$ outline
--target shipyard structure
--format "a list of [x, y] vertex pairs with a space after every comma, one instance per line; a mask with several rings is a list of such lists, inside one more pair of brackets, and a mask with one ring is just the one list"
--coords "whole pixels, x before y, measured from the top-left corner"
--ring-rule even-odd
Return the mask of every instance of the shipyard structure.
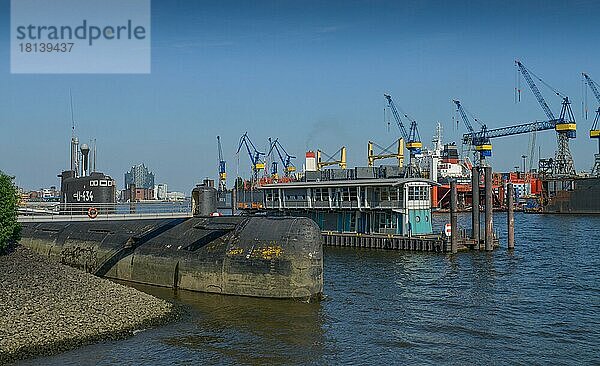
[[553, 213], [600, 214], [600, 177], [578, 177], [570, 179], [553, 179], [551, 178], [542, 180], [543, 187], [542, 194], [539, 198], [539, 211], [546, 213]]
[[[458, 209], [467, 210], [475, 204], [472, 197], [473, 186], [478, 185], [477, 192], [483, 188], [483, 180], [472, 184], [472, 169], [478, 164], [482, 169], [486, 161], [479, 161], [478, 156], [491, 156], [491, 143], [482, 139], [473, 139], [470, 132], [460, 150], [456, 143], [442, 143], [442, 126], [437, 124], [432, 148], [425, 147], [420, 137], [416, 122], [399, 109], [390, 94], [383, 94], [387, 103], [386, 116], [393, 116], [400, 132], [400, 138], [386, 149], [373, 141], [368, 141], [366, 161], [368, 165], [349, 168], [346, 159], [347, 154], [346, 147], [342, 146], [336, 153], [329, 155], [319, 149], [307, 152], [302, 171], [297, 170], [292, 161], [296, 157], [289, 154], [281, 145], [278, 139], [269, 139], [268, 153], [261, 152], [245, 132], [241, 137], [237, 152], [246, 147], [251, 164], [252, 178], [245, 181], [236, 180], [234, 208], [249, 211], [263, 211], [273, 215], [297, 215], [312, 217], [324, 231], [359, 233], [386, 233], [404, 235], [432, 235], [430, 216], [433, 212], [450, 210], [450, 182], [456, 183], [458, 194]], [[539, 193], [542, 185], [535, 175], [494, 174], [492, 191], [494, 195], [493, 205], [497, 208], [503, 208], [507, 183], [512, 183], [520, 202]], [[219, 177], [220, 201], [224, 209], [231, 201], [225, 187], [226, 171], [219, 140]], [[375, 166], [375, 161], [396, 159], [397, 164]], [[468, 159], [472, 152], [475, 162]], [[282, 167], [283, 174], [279, 173], [278, 167]], [[404, 127], [408, 120], [410, 128]], [[463, 152], [466, 144], [467, 153]], [[408, 153], [405, 157], [405, 147]]]
[[[304, 216], [312, 218], [324, 232], [373, 233], [407, 235], [432, 235], [430, 216], [433, 212], [450, 210], [451, 185], [455, 184], [457, 193], [457, 210], [468, 210], [483, 206], [480, 191], [489, 186], [492, 198], [490, 206], [502, 210], [507, 209], [509, 183], [516, 207], [528, 212], [551, 213], [600, 213], [600, 144], [591, 173], [576, 173], [568, 142], [576, 137], [576, 125], [569, 98], [559, 93], [562, 99], [560, 114], [555, 115], [542, 96], [531, 76], [531, 72], [517, 60], [515, 65], [526, 80], [548, 119], [498, 128], [489, 128], [466, 110], [460, 101], [454, 100], [458, 117], [468, 129], [462, 138], [460, 150], [456, 143], [442, 143], [441, 126], [438, 122], [431, 149], [423, 146], [416, 122], [400, 109], [389, 94], [383, 94], [387, 103], [385, 116], [392, 116], [400, 131], [400, 137], [397, 142], [385, 148], [369, 140], [367, 151], [367, 166], [348, 168], [346, 147], [342, 146], [336, 153], [329, 155], [320, 150], [307, 151], [303, 171], [298, 171], [291, 160], [296, 157], [289, 154], [276, 139], [270, 139], [268, 153], [261, 152], [245, 133], [241, 138], [237, 153], [245, 146], [251, 163], [252, 178], [246, 181], [237, 180], [230, 199], [225, 184], [226, 172], [219, 141], [219, 175], [220, 203], [232, 202], [233, 208], [251, 212], [262, 211], [272, 215]], [[522, 156], [524, 169], [501, 173], [489, 171], [490, 184], [484, 184], [483, 171], [491, 166], [488, 160], [492, 155], [492, 139], [527, 134], [530, 138], [529, 154]], [[543, 131], [554, 131], [557, 138], [557, 148], [553, 159], [539, 159], [538, 169], [533, 167], [536, 134]], [[599, 107], [590, 137], [600, 142]], [[381, 159], [397, 159], [397, 164], [376, 167], [374, 162]], [[481, 126], [480, 131], [474, 130], [472, 120]], [[589, 86], [596, 91], [596, 86], [587, 77]], [[279, 173], [278, 167], [283, 167], [283, 174]], [[405, 147], [409, 156], [403, 155]]]

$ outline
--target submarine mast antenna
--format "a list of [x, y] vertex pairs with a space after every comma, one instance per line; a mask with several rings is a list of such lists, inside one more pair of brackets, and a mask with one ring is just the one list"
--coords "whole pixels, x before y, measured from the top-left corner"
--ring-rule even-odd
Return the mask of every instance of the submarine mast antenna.
[[78, 146], [79, 142], [75, 134], [75, 129], [74, 112], [72, 92], [69, 88], [70, 105], [70, 109], [72, 133], [70, 145], [70, 170], [75, 172], [75, 176], [78, 176], [79, 166], [79, 153]]
[[76, 136], [75, 135], [75, 126], [74, 115], [73, 100], [72, 93], [71, 89], [69, 89], [70, 103], [70, 110], [72, 129], [72, 137]]

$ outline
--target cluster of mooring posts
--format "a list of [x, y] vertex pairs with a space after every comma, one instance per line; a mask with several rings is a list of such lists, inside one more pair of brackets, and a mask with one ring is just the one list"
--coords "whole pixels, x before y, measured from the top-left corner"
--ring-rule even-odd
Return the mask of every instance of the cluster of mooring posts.
[[[470, 238], [459, 238], [458, 232], [457, 215], [457, 190], [455, 181], [450, 182], [450, 222], [451, 228], [450, 243], [451, 251], [453, 254], [458, 252], [459, 245], [476, 250], [492, 251], [497, 245], [497, 240], [494, 236], [494, 232], [492, 210], [493, 199], [492, 178], [492, 168], [489, 166], [479, 167], [475, 165], [472, 169], [472, 229]], [[514, 190], [513, 183], [507, 183], [507, 246], [510, 250], [514, 249]], [[480, 231], [480, 192], [479, 188], [480, 178], [480, 173], [484, 174], [484, 205], [485, 209], [484, 222], [484, 234], [482, 239]]]

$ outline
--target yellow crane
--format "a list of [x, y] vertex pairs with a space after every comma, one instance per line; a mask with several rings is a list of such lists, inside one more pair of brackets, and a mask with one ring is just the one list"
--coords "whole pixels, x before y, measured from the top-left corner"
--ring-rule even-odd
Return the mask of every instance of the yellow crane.
[[[347, 169], [346, 152], [346, 147], [342, 146], [332, 157], [318, 149], [316, 159], [317, 157], [317, 170], [321, 170], [323, 168], [327, 166], [335, 165], [339, 165], [341, 169]], [[336, 160], [333, 156], [338, 155], [336, 154], [340, 153], [340, 159]], [[327, 160], [323, 161], [321, 156], [324, 155], [327, 157]]]
[[[401, 167], [403, 166], [404, 158], [404, 141], [402, 137], [397, 140], [397, 152], [390, 150], [396, 143], [395, 142], [387, 148], [383, 148], [375, 143], [371, 141], [368, 142], [368, 166], [373, 167], [375, 161], [378, 160], [390, 158], [394, 158], [398, 159], [398, 166]], [[374, 154], [374, 146], [382, 150], [379, 154]]]

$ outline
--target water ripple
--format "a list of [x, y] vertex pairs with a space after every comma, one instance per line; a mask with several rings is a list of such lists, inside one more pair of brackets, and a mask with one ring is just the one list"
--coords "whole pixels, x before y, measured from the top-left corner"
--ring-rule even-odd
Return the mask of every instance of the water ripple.
[[[501, 248], [492, 253], [472, 252], [455, 256], [358, 249], [325, 248], [325, 301], [313, 304], [179, 292], [177, 300], [190, 305], [193, 311], [187, 320], [161, 328], [147, 330], [128, 340], [94, 345], [57, 356], [30, 361], [23, 364], [65, 365], [192, 364], [415, 364], [493, 364], [600, 364], [600, 256], [598, 240], [600, 217], [533, 215], [516, 214], [516, 249], [513, 253]], [[506, 234], [505, 215], [499, 212], [494, 219], [504, 245]], [[163, 298], [173, 297], [173, 292], [152, 288], [141, 288]], [[436, 216], [436, 230], [441, 228], [448, 218]], [[461, 215], [458, 222], [468, 227], [469, 215]]]

